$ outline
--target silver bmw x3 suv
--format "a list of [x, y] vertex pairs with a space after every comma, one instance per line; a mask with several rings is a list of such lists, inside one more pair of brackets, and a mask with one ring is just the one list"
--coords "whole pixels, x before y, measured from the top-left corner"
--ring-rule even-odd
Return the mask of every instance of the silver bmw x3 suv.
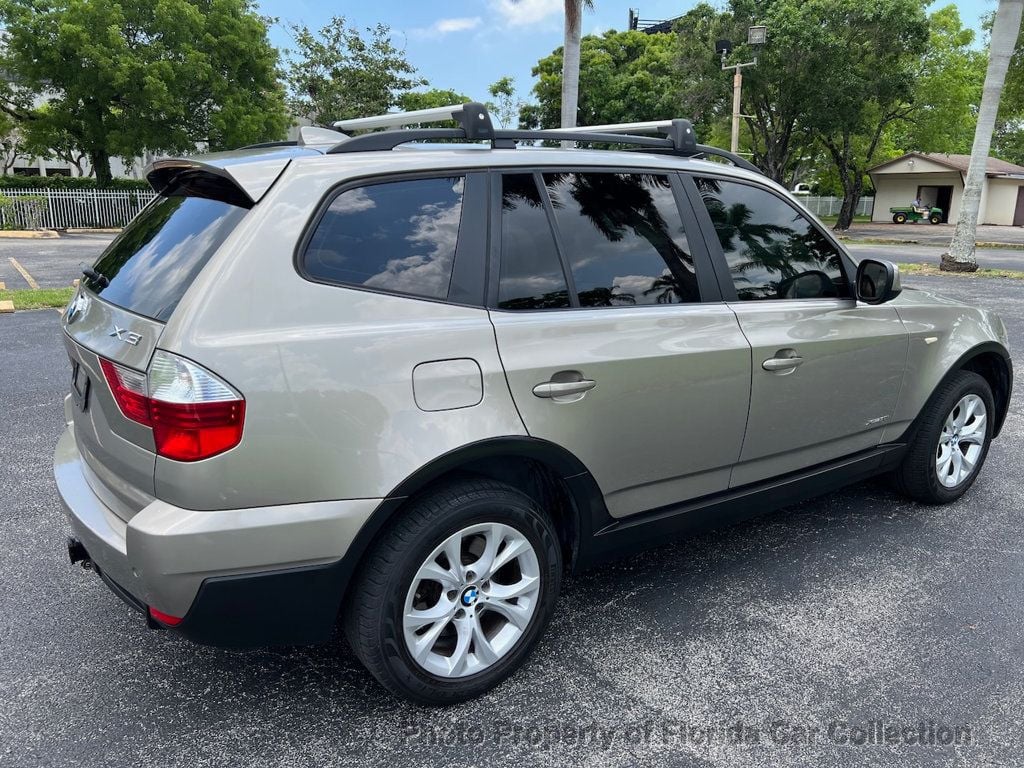
[[[796, 200], [741, 159], [696, 143], [687, 121], [558, 132], [496, 131], [482, 106], [469, 104], [449, 111], [458, 128], [401, 128], [351, 135], [310, 129], [296, 145], [267, 145], [219, 155], [157, 161], [147, 175], [159, 195], [89, 268], [62, 321], [71, 377], [64, 431], [55, 452], [55, 479], [70, 519], [70, 558], [90, 567], [154, 628], [169, 629], [200, 643], [228, 646], [318, 643], [341, 625], [355, 654], [387, 689], [420, 703], [453, 703], [489, 690], [524, 662], [552, 614], [563, 575], [701, 526], [726, 523], [877, 475], [889, 475], [900, 493], [926, 503], [950, 503], [972, 486], [1007, 413], [1012, 377], [1005, 327], [992, 312], [900, 286], [897, 268], [881, 260], [857, 263]], [[630, 151], [525, 146], [545, 138], [631, 147]], [[395, 126], [401, 117], [347, 121], [342, 130]], [[437, 117], [413, 112], [406, 124]]]

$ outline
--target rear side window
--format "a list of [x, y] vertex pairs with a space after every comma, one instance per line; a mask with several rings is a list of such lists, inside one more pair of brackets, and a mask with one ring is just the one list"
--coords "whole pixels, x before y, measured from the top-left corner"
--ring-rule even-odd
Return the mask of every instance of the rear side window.
[[581, 307], [631, 306], [696, 302], [700, 300], [693, 260], [690, 254], [683, 225], [667, 175], [642, 173], [587, 172], [583, 173], [545, 173], [543, 178], [550, 198], [562, 246], [569, 264]]
[[303, 272], [311, 279], [400, 293], [432, 299], [446, 299], [450, 286], [461, 217], [465, 176], [402, 180], [364, 186], [343, 191], [331, 202], [314, 229], [302, 257]]
[[214, 253], [247, 213], [247, 209], [217, 200], [172, 194], [158, 198], [141, 212], [111, 244], [94, 265], [94, 269], [109, 282], [87, 280], [88, 287], [107, 301], [135, 313], [163, 322], [167, 321], [184, 294]]
[[531, 173], [502, 175], [501, 250], [498, 308], [510, 310], [552, 309], [570, 307], [569, 290], [540, 192]]
[[752, 185], [712, 178], [696, 178], [696, 182], [702, 199], [707, 209], [724, 253], [739, 300], [849, 298], [850, 292], [839, 251], [805, 215], [780, 197], [767, 190]]

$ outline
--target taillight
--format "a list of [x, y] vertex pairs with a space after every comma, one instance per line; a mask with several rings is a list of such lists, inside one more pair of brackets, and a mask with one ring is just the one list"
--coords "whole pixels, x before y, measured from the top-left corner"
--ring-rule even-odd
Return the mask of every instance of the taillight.
[[240, 442], [244, 420], [245, 402], [241, 395], [210, 372], [190, 361], [159, 349], [154, 355], [147, 375], [101, 359], [101, 367], [118, 407], [127, 418], [152, 428], [157, 455], [180, 461], [194, 461], [211, 457], [232, 448]]

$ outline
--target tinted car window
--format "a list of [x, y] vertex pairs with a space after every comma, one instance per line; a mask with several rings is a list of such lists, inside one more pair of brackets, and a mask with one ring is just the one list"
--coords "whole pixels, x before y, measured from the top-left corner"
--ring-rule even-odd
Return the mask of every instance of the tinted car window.
[[502, 177], [501, 251], [498, 306], [503, 309], [544, 309], [570, 307], [569, 291], [542, 199], [532, 174], [507, 174]]
[[144, 209], [117, 237], [95, 263], [94, 269], [110, 282], [87, 280], [87, 287], [105, 300], [138, 314], [164, 322], [169, 318], [183, 295], [213, 254], [247, 212], [245, 208], [206, 198], [177, 195], [159, 197]]
[[766, 190], [750, 185], [718, 179], [698, 178], [696, 182], [723, 249], [737, 294], [740, 300], [849, 297], [849, 289], [842, 266], [842, 256], [812, 222], [785, 200]]
[[314, 279], [397, 292], [435, 299], [446, 299], [449, 290], [461, 216], [464, 176], [405, 180], [359, 187], [344, 191], [334, 199], [316, 226], [304, 253], [303, 264], [307, 275]]
[[653, 174], [605, 173], [550, 173], [544, 175], [562, 244], [569, 262], [581, 307], [625, 306], [696, 302], [699, 298], [693, 262], [668, 176]]

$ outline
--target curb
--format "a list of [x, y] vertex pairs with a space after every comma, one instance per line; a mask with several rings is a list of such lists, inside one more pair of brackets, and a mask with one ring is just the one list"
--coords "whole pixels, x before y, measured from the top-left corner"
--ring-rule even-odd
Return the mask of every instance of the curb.
[[49, 239], [58, 238], [61, 236], [54, 230], [0, 230], [0, 238], [23, 239]]
[[64, 230], [64, 234], [116, 234], [121, 232], [123, 228], [115, 228], [68, 228]]
[[15, 311], [13, 301], [11, 300], [0, 300], [0, 313], [12, 313]]

